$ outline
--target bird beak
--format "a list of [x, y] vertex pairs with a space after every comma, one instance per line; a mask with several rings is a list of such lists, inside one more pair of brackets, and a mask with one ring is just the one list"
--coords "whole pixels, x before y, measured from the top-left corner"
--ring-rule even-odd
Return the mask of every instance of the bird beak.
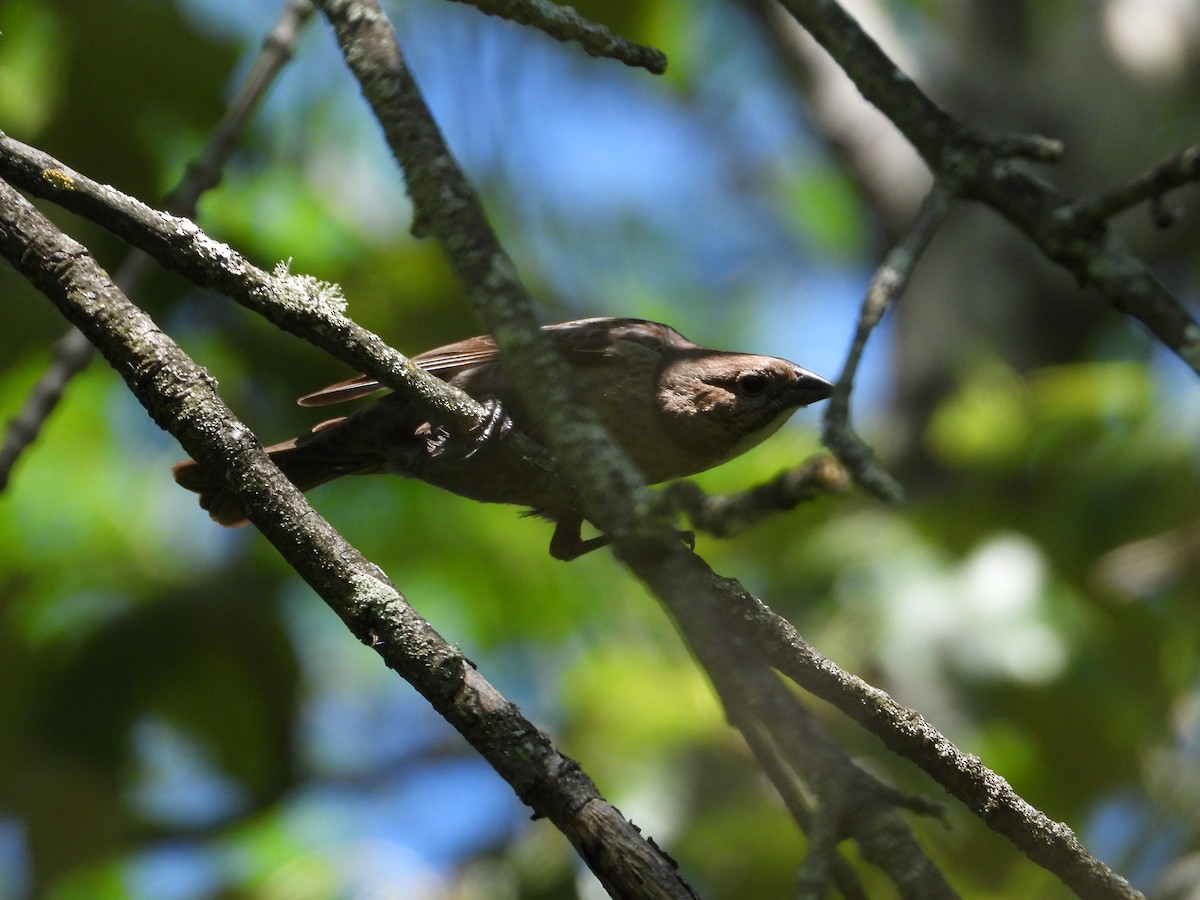
[[831, 396], [833, 389], [833, 384], [820, 376], [796, 365], [794, 369], [796, 379], [790, 392], [796, 406], [806, 406], [825, 399]]

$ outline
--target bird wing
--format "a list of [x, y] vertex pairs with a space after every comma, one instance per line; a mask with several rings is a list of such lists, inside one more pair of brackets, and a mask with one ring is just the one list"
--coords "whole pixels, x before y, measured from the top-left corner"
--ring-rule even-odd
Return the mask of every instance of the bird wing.
[[377, 380], [365, 375], [359, 375], [350, 379], [328, 386], [299, 398], [297, 402], [300, 406], [309, 407], [320, 407], [359, 398], [375, 392], [382, 388], [382, 384]]
[[[664, 348], [693, 349], [698, 347], [671, 327], [660, 323], [632, 318], [597, 317], [544, 326], [542, 330], [569, 364], [584, 365], [603, 362], [613, 357], [622, 342], [636, 342], [659, 352]], [[413, 357], [411, 361], [448, 382], [462, 372], [496, 360], [499, 355], [495, 340], [489, 335], [481, 335], [430, 350]], [[301, 397], [298, 402], [301, 406], [320, 407], [363, 397], [384, 388], [378, 380], [370, 376], [359, 375]]]
[[657, 351], [670, 347], [680, 349], [693, 348], [697, 346], [670, 326], [642, 319], [601, 317], [573, 321], [547, 326], [542, 329], [568, 363], [581, 364], [600, 362], [613, 357], [622, 343], [633, 342]]
[[[487, 335], [470, 338], [424, 352], [410, 359], [413, 363], [447, 381], [463, 370], [477, 366], [497, 358], [498, 353], [494, 340]], [[381, 390], [384, 386], [376, 379], [367, 375], [358, 375], [352, 378], [328, 386], [299, 398], [298, 404], [307, 407], [320, 407], [360, 398]]]
[[446, 380], [450, 380], [462, 370], [480, 365], [498, 358], [498, 350], [494, 340], [489, 334], [470, 338], [422, 353], [412, 358], [414, 363]]

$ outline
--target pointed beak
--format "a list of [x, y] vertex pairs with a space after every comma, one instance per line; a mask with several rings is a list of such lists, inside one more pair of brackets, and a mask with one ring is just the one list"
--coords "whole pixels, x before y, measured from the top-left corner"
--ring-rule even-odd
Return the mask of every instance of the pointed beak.
[[794, 371], [796, 378], [790, 392], [795, 404], [799, 406], [806, 406], [825, 399], [831, 396], [833, 389], [833, 384], [827, 380], [799, 366], [795, 366]]

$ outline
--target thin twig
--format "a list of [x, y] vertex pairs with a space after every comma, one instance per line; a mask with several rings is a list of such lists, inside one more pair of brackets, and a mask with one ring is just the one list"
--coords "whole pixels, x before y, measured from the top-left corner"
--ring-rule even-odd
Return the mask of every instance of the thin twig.
[[[204, 150], [187, 168], [178, 186], [170, 192], [165, 204], [170, 211], [185, 216], [193, 215], [200, 196], [219, 183], [222, 171], [240, 134], [257, 105], [291, 55], [301, 29], [313, 11], [311, 0], [287, 0], [279, 18], [266, 37], [257, 59], [210, 135]], [[7, 487], [13, 468], [25, 450], [36, 440], [49, 416], [53, 413], [71, 379], [88, 367], [94, 355], [92, 345], [72, 327], [54, 345], [49, 366], [32, 389], [21, 410], [7, 425], [3, 444], [0, 448], [0, 492]], [[127, 296], [137, 293], [146, 274], [152, 270], [147, 256], [135, 249], [126, 256], [115, 277], [116, 283]]]
[[198, 200], [204, 193], [218, 185], [225, 167], [246, 124], [282, 69], [291, 59], [302, 30], [314, 11], [312, 0], [286, 0], [279, 18], [265, 37], [260, 51], [254, 63], [229, 103], [222, 117], [214, 127], [201, 154], [189, 163], [180, 184], [167, 195], [164, 206], [170, 213], [190, 217], [194, 214]]
[[926, 197], [909, 229], [887, 255], [872, 279], [864, 298], [855, 334], [841, 374], [836, 384], [824, 417], [823, 439], [861, 487], [888, 503], [899, 504], [904, 500], [904, 489], [880, 464], [871, 450], [853, 430], [850, 419], [850, 399], [858, 369], [868, 341], [888, 310], [903, 293], [918, 262], [949, 210], [954, 196], [944, 188], [935, 184]]
[[612, 58], [633, 67], [643, 68], [654, 74], [662, 74], [667, 68], [667, 57], [662, 51], [615, 35], [605, 26], [589, 21], [572, 8], [544, 0], [454, 0], [475, 7], [483, 13], [533, 27], [562, 42], [574, 42], [590, 56]]
[[73, 377], [87, 367], [93, 356], [93, 350], [89, 341], [72, 326], [53, 344], [49, 364], [30, 391], [18, 413], [6, 424], [3, 444], [0, 448], [0, 492], [7, 488], [14, 467], [23, 453], [37, 438], [47, 420], [60, 401], [67, 386]]
[[1200, 143], [1183, 150], [1158, 164], [1125, 186], [1081, 198], [1071, 205], [1070, 212], [1086, 221], [1099, 222], [1109, 218], [1141, 202], [1158, 200], [1169, 191], [1189, 183], [1200, 181]]
[[739, 533], [764, 519], [820, 497], [845, 491], [850, 486], [846, 471], [831, 455], [818, 454], [801, 465], [786, 471], [769, 481], [748, 490], [728, 495], [709, 495], [692, 481], [679, 481], [669, 484], [656, 495], [656, 501], [669, 511], [685, 513], [694, 529], [722, 538], [727, 538]]

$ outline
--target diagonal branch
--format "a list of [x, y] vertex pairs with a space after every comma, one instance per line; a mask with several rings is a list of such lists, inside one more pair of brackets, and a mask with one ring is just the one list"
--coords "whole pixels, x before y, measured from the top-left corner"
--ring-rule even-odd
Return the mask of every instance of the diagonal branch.
[[326, 601], [358, 639], [374, 649], [388, 666], [410, 682], [491, 764], [535, 814], [549, 818], [570, 840], [581, 856], [614, 896], [693, 899], [695, 894], [678, 875], [674, 862], [601, 798], [590, 778], [473, 668], [469, 661], [422, 619], [378, 568], [363, 557], [309, 507], [299, 492], [270, 461], [250, 431], [223, 405], [206, 373], [117, 288], [82, 246], [64, 235], [6, 183], [0, 182], [0, 253], [40, 290], [94, 343], [159, 426], [173, 434], [193, 457], [237, 487], [252, 521], [303, 579]]
[[737, 610], [738, 627], [749, 630], [755, 647], [776, 669], [804, 689], [829, 702], [878, 737], [891, 750], [915, 763], [998, 833], [1006, 837], [1029, 858], [1050, 871], [1080, 896], [1129, 899], [1142, 897], [1128, 883], [1085, 849], [1067, 825], [1051, 820], [1018, 795], [1002, 777], [988, 769], [977, 757], [963, 752], [915, 711], [901, 706], [887, 694], [837, 666], [810, 646], [791, 624], [732, 581], [720, 581], [730, 609]]
[[[678, 624], [713, 684], [732, 724], [742, 732], [758, 756], [765, 734], [778, 750], [783, 762], [798, 776], [814, 799], [814, 811], [796, 820], [809, 836], [809, 850], [802, 878], [817, 884], [827, 882], [837, 871], [836, 845], [844, 838], [854, 838], [865, 857], [890, 877], [901, 897], [928, 900], [957, 897], [935, 864], [924, 854], [897, 808], [907, 808], [929, 815], [941, 815], [941, 809], [924, 800], [899, 794], [859, 766], [840, 748], [817, 718], [789, 691], [745, 631], [736, 628], [723, 598], [706, 588], [699, 597], [693, 590], [688, 616]], [[773, 781], [784, 773], [760, 757]], [[787, 798], [789, 782], [776, 787]], [[691, 575], [700, 574], [701, 568], [693, 565]], [[824, 896], [813, 889], [811, 896]]]
[[451, 266], [504, 357], [512, 361], [506, 369], [554, 455], [570, 475], [584, 503], [585, 515], [620, 548], [670, 545], [675, 536], [660, 517], [648, 515], [652, 501], [644, 479], [603, 428], [594, 413], [574, 395], [564, 362], [539, 332], [531, 298], [489, 224], [480, 201], [450, 151], [405, 62], [390, 22], [375, 0], [317, 0], [333, 28], [345, 58], [383, 130], [388, 145], [401, 167], [415, 210], [414, 232], [432, 236], [440, 242]]
[[[331, 287], [309, 278], [262, 271], [226, 245], [209, 238], [191, 221], [151, 209], [136, 199], [78, 173], [47, 154], [0, 134], [0, 176], [37, 196], [46, 198], [99, 224], [145, 252], [165, 268], [228, 297], [286, 331], [304, 338], [352, 367], [378, 378], [384, 385], [399, 392], [456, 436], [469, 436], [486, 412], [474, 399], [415, 365], [377, 336], [345, 316], [336, 299], [328, 297]], [[497, 455], [491, 462], [524, 472], [523, 479], [544, 485], [547, 491], [563, 497], [573, 492], [548, 452], [515, 430], [488, 449]], [[454, 491], [462, 484], [440, 482], [433, 467], [413, 474]]]

